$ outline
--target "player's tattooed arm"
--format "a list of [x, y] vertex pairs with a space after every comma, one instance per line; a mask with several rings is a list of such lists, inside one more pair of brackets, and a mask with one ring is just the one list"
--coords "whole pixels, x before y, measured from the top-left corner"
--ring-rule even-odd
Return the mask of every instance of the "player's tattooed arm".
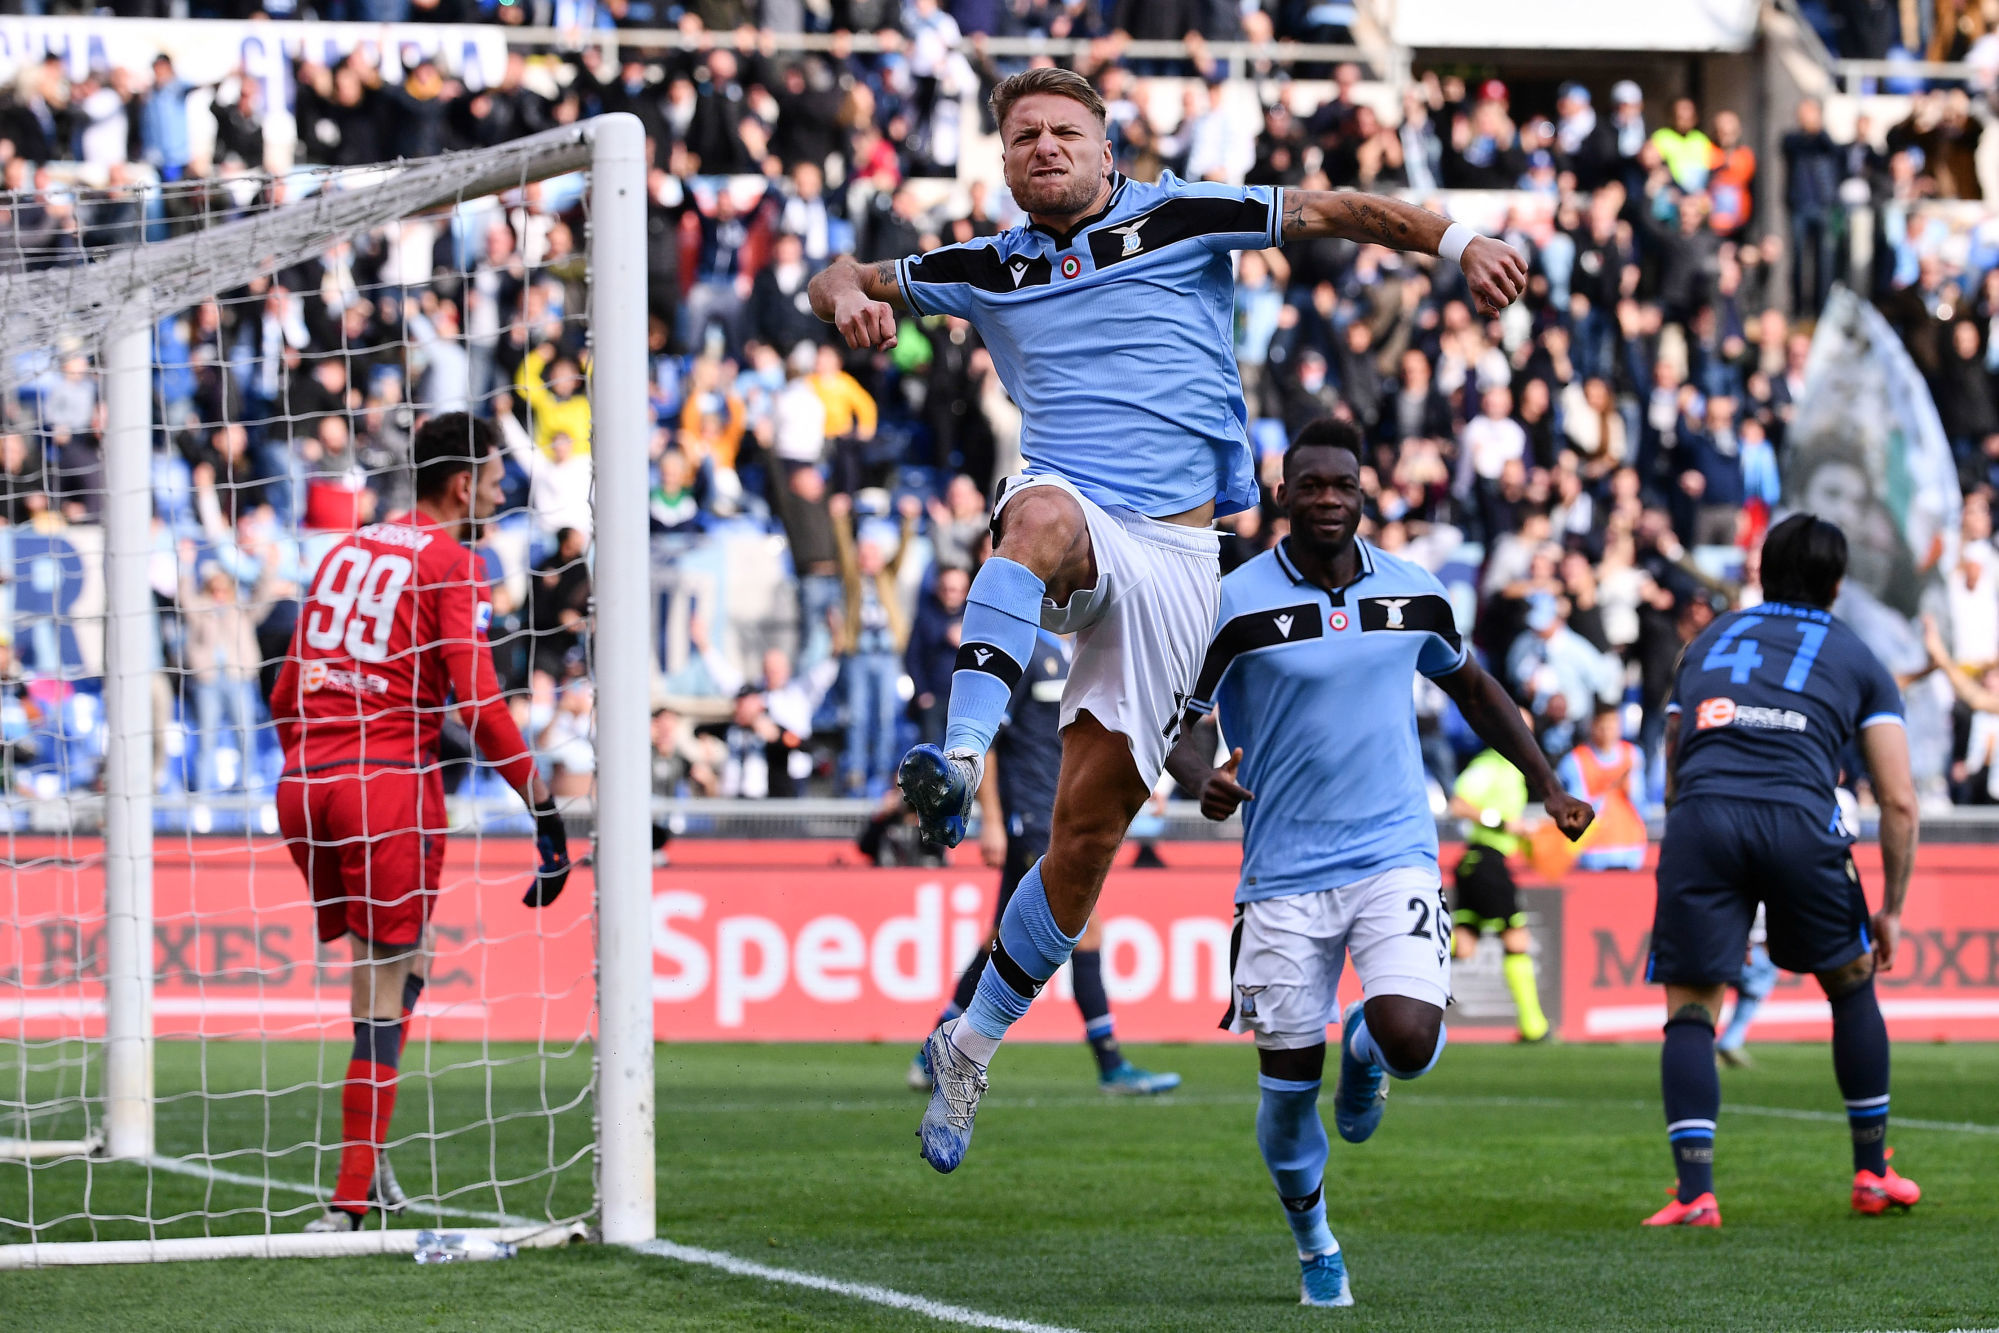
[[1398, 250], [1434, 255], [1449, 223], [1444, 218], [1421, 207], [1391, 198], [1349, 191], [1319, 191], [1287, 189], [1283, 193], [1282, 235], [1285, 239], [1336, 238], [1381, 245]]
[[[1330, 237], [1385, 246], [1400, 251], [1435, 255], [1451, 226], [1445, 218], [1415, 205], [1384, 196], [1347, 191], [1312, 191], [1285, 189], [1283, 193], [1282, 235], [1285, 239]], [[1507, 243], [1490, 237], [1471, 236], [1457, 258], [1470, 298], [1480, 313], [1495, 314], [1516, 300], [1526, 288], [1527, 261]]]
[[908, 309], [902, 294], [894, 260], [865, 264], [843, 256], [811, 279], [807, 291], [815, 315], [837, 326], [850, 346], [886, 349], [895, 346], [896, 332], [895, 315]]

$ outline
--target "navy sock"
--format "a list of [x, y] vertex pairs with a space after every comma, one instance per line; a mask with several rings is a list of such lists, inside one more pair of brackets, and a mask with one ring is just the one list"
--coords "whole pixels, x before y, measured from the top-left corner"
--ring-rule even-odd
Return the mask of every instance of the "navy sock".
[[1102, 978], [1102, 962], [1100, 950], [1079, 950], [1071, 954], [1072, 983], [1076, 1002], [1085, 1022], [1086, 1037], [1095, 1055], [1101, 1073], [1109, 1074], [1121, 1066], [1124, 1059], [1114, 1033], [1114, 1021], [1110, 1012], [1110, 1003]]
[[1678, 1176], [1678, 1200], [1685, 1204], [1713, 1190], [1714, 1137], [1722, 1092], [1714, 1055], [1714, 1026], [1704, 1018], [1675, 1017], [1666, 1022], [1661, 1057], [1661, 1080], [1668, 1136]]
[[403, 1043], [403, 1020], [367, 1020], [357, 1019], [353, 1021], [354, 1041], [351, 1059], [357, 1061], [384, 1066], [390, 1069], [398, 1069]]
[[1338, 1249], [1327, 1223], [1322, 1183], [1330, 1144], [1316, 1106], [1321, 1080], [1295, 1081], [1259, 1074], [1260, 1098], [1256, 1121], [1256, 1140], [1281, 1200], [1301, 1258], [1331, 1252]]
[[988, 950], [977, 951], [960, 976], [952, 999], [940, 1016], [940, 1023], [959, 1016], [969, 1006], [976, 991], [980, 979], [987, 966]]
[[990, 747], [1036, 641], [1046, 584], [1025, 565], [995, 555], [984, 563], [973, 580], [967, 599], [950, 691], [945, 750], [972, 750], [982, 757]]
[[1833, 1056], [1836, 1078], [1844, 1099], [1851, 1132], [1854, 1170], [1885, 1174], [1886, 1128], [1889, 1112], [1890, 1048], [1872, 977], [1863, 985], [1832, 1000]]

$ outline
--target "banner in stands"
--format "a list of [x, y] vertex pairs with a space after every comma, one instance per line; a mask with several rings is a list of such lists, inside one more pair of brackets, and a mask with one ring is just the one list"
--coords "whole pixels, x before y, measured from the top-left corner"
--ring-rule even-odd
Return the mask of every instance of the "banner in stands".
[[[661, 1040], [917, 1041], [928, 1029], [990, 921], [998, 874], [970, 858], [947, 869], [872, 869], [842, 844], [815, 842], [684, 842], [652, 882], [653, 986]], [[155, 862], [157, 1035], [338, 1040], [347, 1023], [345, 946], [316, 947], [300, 880], [275, 842], [249, 849], [198, 840], [160, 845]], [[525, 841], [455, 839], [436, 919], [439, 948], [418, 1021], [434, 1039], [571, 1040], [590, 1031], [593, 976], [587, 871], [554, 908], [536, 914], [519, 903], [533, 858]], [[1235, 848], [1226, 844], [1175, 844], [1162, 849], [1171, 869], [1115, 871], [1101, 906], [1106, 980], [1122, 1037], [1142, 1041], [1236, 1040], [1216, 1028], [1229, 999], [1228, 955]], [[95, 847], [23, 837], [0, 889], [0, 1033], [37, 1039], [100, 1034], [103, 1026], [102, 872]], [[1925, 845], [1904, 922], [1903, 952], [1880, 991], [1891, 1032], [1902, 1040], [1999, 1040], [1999, 873], [1987, 847]], [[1564, 885], [1527, 888], [1546, 1011], [1567, 1041], [1654, 1040], [1665, 1015], [1659, 990], [1644, 983], [1652, 901], [1650, 872], [1573, 873]], [[1513, 1021], [1494, 940], [1454, 971], [1453, 1039], [1510, 1039]], [[1821, 1039], [1830, 1032], [1826, 1004], [1810, 980], [1786, 977], [1757, 1022], [1767, 1039]], [[1026, 1040], [1077, 1040], [1082, 1027], [1060, 975], [1017, 1031]], [[1879, 890], [1879, 856], [1871, 845], [1858, 850], [1864, 879]]]
[[[1812, 512], [1839, 525], [1849, 541], [1849, 569], [1834, 610], [1898, 676], [1920, 673], [1927, 667], [1920, 620], [1926, 613], [1948, 627], [1950, 608], [1946, 577], [1957, 565], [1963, 497], [1953, 454], [1926, 382], [1893, 327], [1873, 305], [1844, 287], [1835, 287], [1815, 329], [1784, 468], [1784, 510]], [[1941, 674], [1931, 674], [1908, 687], [1906, 700], [1912, 768], [1918, 778], [1941, 782], [1952, 749], [1952, 692]]]

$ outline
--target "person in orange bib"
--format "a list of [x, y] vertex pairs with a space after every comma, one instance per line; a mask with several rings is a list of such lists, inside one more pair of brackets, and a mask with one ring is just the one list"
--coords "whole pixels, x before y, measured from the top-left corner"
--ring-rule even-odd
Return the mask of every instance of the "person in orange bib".
[[1648, 838], [1642, 811], [1646, 798], [1643, 755], [1637, 746], [1622, 737], [1620, 706], [1600, 702], [1592, 717], [1587, 744], [1577, 746], [1561, 759], [1556, 771], [1568, 793], [1589, 802], [1596, 811], [1595, 824], [1575, 863], [1578, 870], [1642, 869]]

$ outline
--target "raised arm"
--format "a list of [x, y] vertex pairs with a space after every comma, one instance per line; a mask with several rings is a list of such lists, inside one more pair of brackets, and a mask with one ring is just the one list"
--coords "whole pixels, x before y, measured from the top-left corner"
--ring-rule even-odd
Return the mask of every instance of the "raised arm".
[[907, 309], [896, 276], [896, 263], [890, 259], [866, 265], [843, 255], [812, 278], [807, 287], [813, 311], [822, 320], [836, 325], [850, 347], [890, 349], [896, 345], [896, 314]]
[[1403, 252], [1440, 255], [1459, 263], [1475, 302], [1483, 313], [1494, 314], [1512, 303], [1523, 292], [1527, 276], [1526, 261], [1510, 246], [1418, 206], [1389, 197], [1350, 191], [1319, 191], [1289, 189], [1283, 190], [1282, 236], [1287, 239], [1335, 238], [1380, 245]]
[[1579, 838], [1593, 820], [1594, 812], [1589, 803], [1566, 793], [1521, 715], [1519, 707], [1496, 680], [1469, 656], [1461, 667], [1435, 680], [1453, 700], [1475, 733], [1523, 774], [1531, 796], [1541, 800], [1545, 810], [1571, 842]]

